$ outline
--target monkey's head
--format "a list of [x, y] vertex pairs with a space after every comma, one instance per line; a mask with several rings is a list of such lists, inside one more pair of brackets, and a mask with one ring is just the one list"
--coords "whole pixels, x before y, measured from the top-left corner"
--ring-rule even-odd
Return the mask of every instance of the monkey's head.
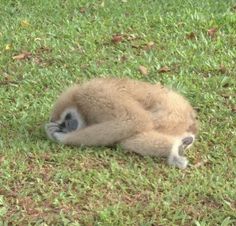
[[65, 133], [73, 131], [85, 127], [85, 121], [82, 115], [79, 111], [77, 106], [76, 105], [75, 97], [76, 93], [76, 86], [70, 88], [61, 94], [57, 100], [53, 108], [50, 118], [50, 122], [57, 123], [60, 130], [60, 131]]
[[60, 116], [56, 121], [54, 116], [50, 120], [51, 122], [55, 122], [55, 123], [59, 124], [59, 128], [61, 132], [65, 132], [65, 133], [73, 131], [77, 129], [79, 125], [77, 113], [75, 109], [73, 109], [69, 108], [71, 109], [66, 109]]

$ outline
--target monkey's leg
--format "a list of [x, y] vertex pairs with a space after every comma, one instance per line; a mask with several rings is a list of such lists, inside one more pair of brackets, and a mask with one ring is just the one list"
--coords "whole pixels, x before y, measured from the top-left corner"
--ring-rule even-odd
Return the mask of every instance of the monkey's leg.
[[175, 137], [159, 133], [155, 131], [149, 131], [151, 132], [147, 132], [141, 133], [133, 137], [127, 139], [121, 142], [120, 143], [123, 148], [137, 153], [143, 155], [149, 155], [154, 156], [167, 157], [168, 159], [168, 164], [176, 166], [179, 168], [183, 169], [187, 167], [188, 161], [186, 157], [182, 156], [183, 145], [186, 143], [186, 139], [177, 138]]

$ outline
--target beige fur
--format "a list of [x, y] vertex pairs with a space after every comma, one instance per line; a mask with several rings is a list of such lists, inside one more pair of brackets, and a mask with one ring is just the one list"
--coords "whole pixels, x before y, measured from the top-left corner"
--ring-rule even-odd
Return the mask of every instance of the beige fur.
[[[55, 105], [51, 115], [51, 122], [45, 126], [48, 137], [64, 144], [71, 145], [86, 145], [90, 146], [97, 145], [108, 146], [116, 144], [120, 144], [124, 149], [138, 153], [142, 155], [147, 155], [168, 157], [168, 163], [184, 169], [187, 165], [187, 159], [182, 156], [184, 150], [192, 144], [197, 131], [196, 113], [185, 98], [173, 91], [158, 84], [154, 85], [139, 81], [127, 79], [100, 79], [91, 80], [84, 84], [71, 87], [61, 94]], [[68, 126], [63, 130], [59, 128], [64, 121]], [[71, 112], [70, 118], [66, 121], [65, 116]], [[77, 127], [75, 121], [80, 122]], [[72, 130], [73, 125], [77, 128]]]

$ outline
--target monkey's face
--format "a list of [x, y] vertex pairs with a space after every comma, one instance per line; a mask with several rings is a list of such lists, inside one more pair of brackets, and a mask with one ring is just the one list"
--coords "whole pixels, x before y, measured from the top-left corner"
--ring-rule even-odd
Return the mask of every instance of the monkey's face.
[[61, 113], [57, 119], [56, 121], [54, 116], [53, 118], [53, 115], [50, 121], [58, 124], [59, 132], [67, 133], [70, 132], [74, 131], [83, 127], [84, 127], [84, 121], [78, 111], [74, 108], [68, 108]]
[[73, 131], [77, 129], [78, 127], [78, 123], [77, 119], [74, 118], [72, 114], [72, 112], [71, 114], [70, 112], [66, 114], [63, 121], [59, 124], [59, 129], [60, 127], [61, 132], [65, 132], [65, 133]]

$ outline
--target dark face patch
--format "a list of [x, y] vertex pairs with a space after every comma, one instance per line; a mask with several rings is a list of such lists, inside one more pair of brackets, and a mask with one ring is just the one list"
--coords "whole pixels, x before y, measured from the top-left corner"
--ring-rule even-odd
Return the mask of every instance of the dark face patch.
[[66, 120], [66, 124], [65, 122], [67, 130], [70, 132], [76, 130], [78, 126], [78, 121], [75, 119], [69, 119], [71, 120]]
[[73, 119], [73, 117], [71, 113], [68, 113], [65, 117], [64, 121], [59, 125], [59, 127], [61, 131], [66, 133], [69, 132], [73, 131], [77, 129], [79, 124], [77, 120], [75, 119]]
[[69, 120], [72, 119], [72, 115], [73, 114], [69, 113], [65, 116], [65, 120]]
[[65, 122], [64, 122], [60, 124], [59, 127], [61, 130], [65, 129], [66, 127]]

